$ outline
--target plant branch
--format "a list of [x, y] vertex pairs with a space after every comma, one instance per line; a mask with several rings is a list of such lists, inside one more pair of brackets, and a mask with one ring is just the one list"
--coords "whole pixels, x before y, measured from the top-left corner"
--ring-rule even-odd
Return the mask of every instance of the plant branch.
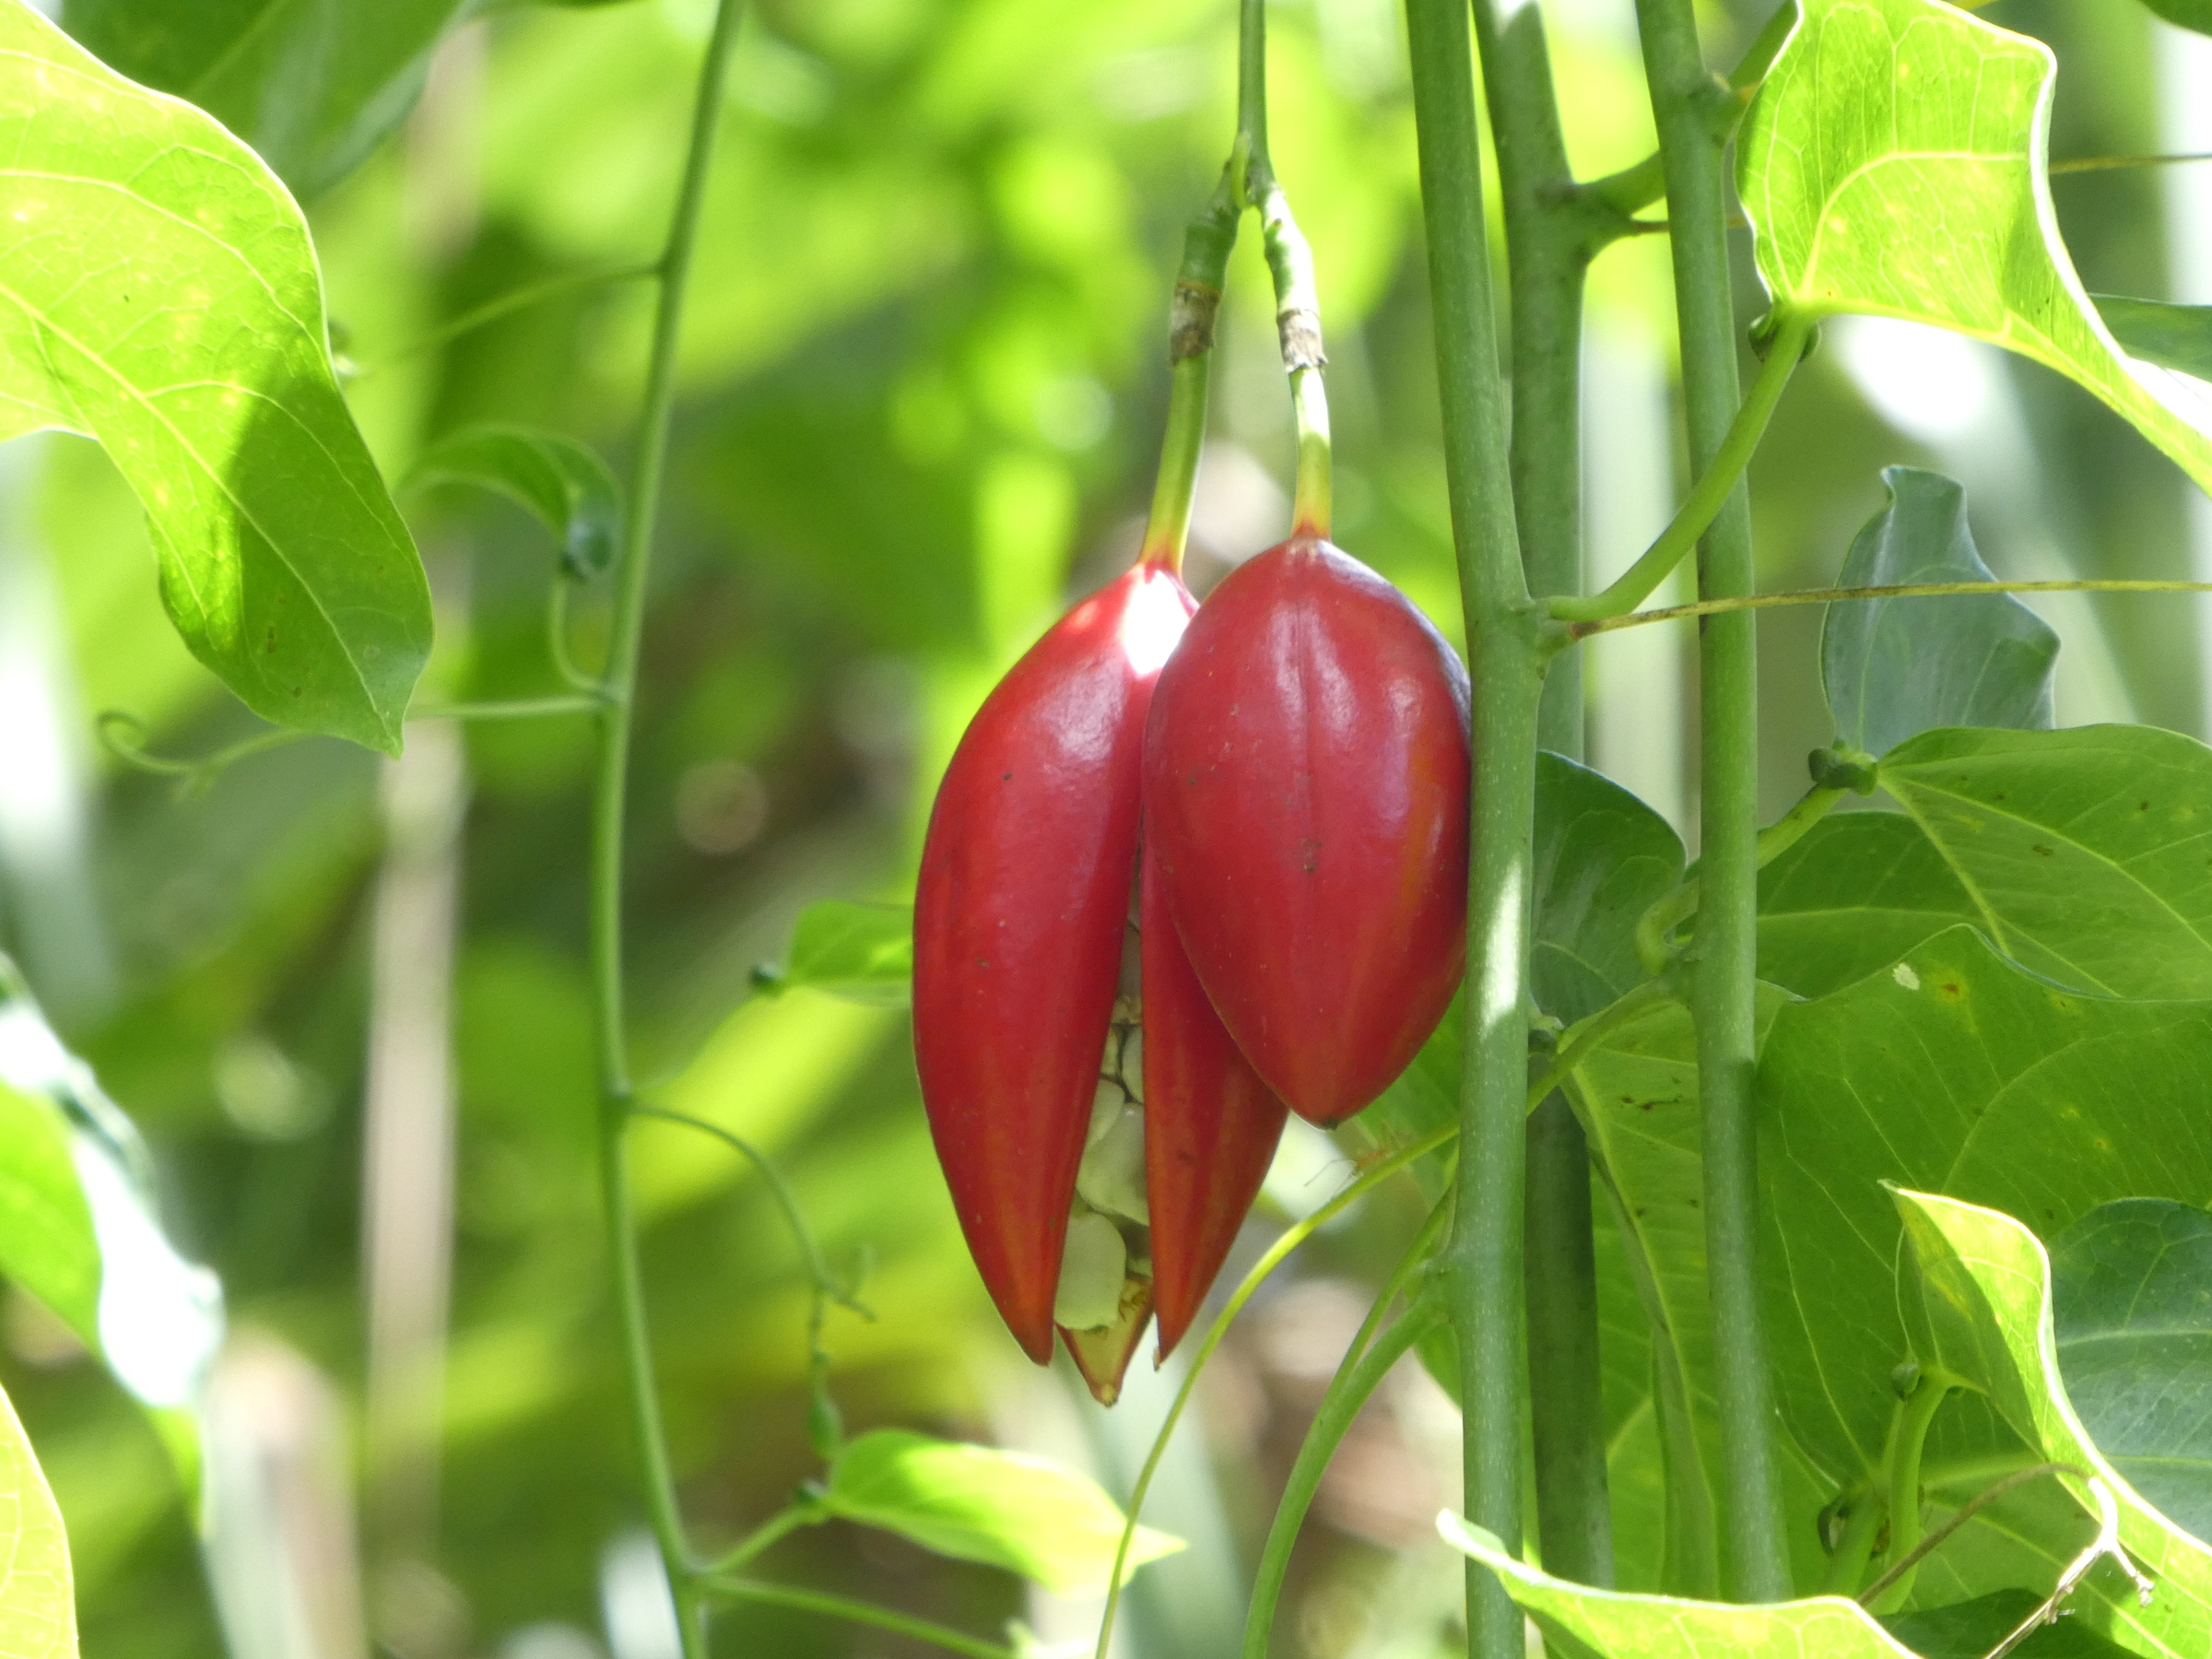
[[649, 561], [673, 416], [677, 350], [691, 260], [741, 8], [740, 0], [720, 0], [699, 74], [684, 169], [664, 252], [656, 263], [659, 288], [632, 477], [627, 495], [593, 795], [591, 832], [589, 951], [598, 1060], [600, 1182], [606, 1223], [609, 1288], [617, 1310], [624, 1378], [652, 1526], [675, 1598], [684, 1659], [703, 1659], [705, 1645], [693, 1564], [679, 1510], [657, 1400], [627, 1164], [627, 1129], [632, 1104], [623, 985], [622, 879], [629, 751], [641, 653]]
[[[1758, 1197], [1754, 1107], [1757, 798], [1758, 785], [1756, 636], [1749, 618], [1715, 618], [1700, 632], [1700, 800], [1702, 888], [1689, 993], [1700, 1072], [1703, 1186], [1718, 1406], [1730, 1432], [1722, 1440], [1725, 1587], [1735, 1600], [1757, 1603], [1786, 1599], [1791, 1588], [1781, 1492], [1773, 1449], [1773, 1401], [1757, 1291]], [[1739, 474], [1803, 341], [1785, 318], [1747, 417], [1740, 405], [1725, 220], [1724, 141], [1714, 133], [1712, 84], [1704, 68], [1691, 0], [1637, 0], [1637, 16], [1666, 187], [1689, 451], [1701, 482], [1692, 500], [1719, 492], [1699, 555], [1700, 594], [1718, 598], [1750, 593], [1755, 579], [1747, 497]], [[1646, 575], [1662, 561], [1650, 556], [1638, 563]]]
[[702, 1588], [717, 1597], [787, 1607], [865, 1625], [917, 1640], [973, 1659], [1018, 1659], [1014, 1648], [966, 1635], [948, 1627], [832, 1594], [735, 1578], [711, 1577], [702, 1581]]
[[1887, 1507], [1889, 1525], [1887, 1550], [1897, 1564], [1883, 1576], [1878, 1594], [1871, 1590], [1861, 1598], [1876, 1613], [1896, 1612], [1910, 1594], [1914, 1569], [1908, 1563], [1922, 1535], [1922, 1462], [1926, 1438], [1937, 1411], [1951, 1387], [1950, 1379], [1933, 1372], [1922, 1372], [1911, 1395], [1899, 1402], [1888, 1447]]
[[1264, 1547], [1248, 1615], [1242, 1650], [1243, 1659], [1267, 1659], [1271, 1627], [1299, 1531], [1334, 1455], [1361, 1408], [1398, 1361], [1423, 1336], [1444, 1321], [1443, 1310], [1430, 1298], [1421, 1298], [1363, 1353], [1357, 1345], [1346, 1353], [1302, 1441]]
[[[1524, 4], [1506, 13], [1497, 0], [1474, 0], [1473, 19], [1498, 162], [1510, 288], [1512, 413], [1510, 465], [1523, 563], [1529, 587], [1536, 593], [1577, 593], [1583, 586], [1581, 422], [1582, 318], [1586, 273], [1595, 253], [1630, 229], [1626, 217], [1577, 187], [1566, 154], [1541, 6]], [[1542, 1559], [1554, 1575], [1606, 1588], [1614, 1582], [1603, 1405], [1598, 1396], [1599, 1328], [1588, 1147], [1582, 1125], [1562, 1096], [1540, 1102], [1527, 1121], [1524, 1259], [1536, 1520]], [[1537, 712], [1540, 747], [1579, 760], [1584, 745], [1581, 659], [1570, 654], [1550, 661]]]
[[1224, 1338], [1231, 1323], [1269, 1276], [1305, 1241], [1350, 1205], [1418, 1159], [1450, 1144], [1458, 1133], [1457, 1124], [1445, 1125], [1386, 1156], [1311, 1215], [1285, 1230], [1240, 1281], [1192, 1356], [1186, 1372], [1133, 1487], [1117, 1550], [1096, 1649], [1097, 1659], [1108, 1659], [1129, 1550], [1148, 1488], [1206, 1364]]
[[[1419, 174], [1427, 236], [1446, 474], [1473, 688], [1474, 778], [1470, 815], [1466, 1026], [1460, 1091], [1461, 1150], [1452, 1240], [1445, 1251], [1441, 1295], [1458, 1334], [1465, 1513], [1513, 1549], [1522, 1540], [1521, 1434], [1527, 1409], [1524, 1245], [1527, 1069], [1527, 970], [1537, 711], [1545, 656], [1538, 609], [1528, 597], [1514, 513], [1481, 179], [1469, 16], [1465, 0], [1406, 0]], [[1493, 1573], [1470, 1559], [1465, 1570], [1468, 1647], [1472, 1659], [1517, 1659], [1524, 1645], [1522, 1615]]]
[[534, 698], [424, 704], [408, 710], [407, 721], [449, 720], [464, 722], [496, 722], [576, 713], [598, 713], [607, 700], [599, 694], [582, 692]]
[[2070, 1475], [2086, 1480], [2086, 1471], [2064, 1463], [2041, 1463], [2014, 1472], [1968, 1500], [1940, 1525], [1931, 1531], [1855, 1598], [1869, 1608], [1891, 1585], [1918, 1564], [1983, 1511], [2030, 1480], [2052, 1475]]
[[2212, 582], [2175, 579], [2081, 579], [1915, 583], [1795, 590], [1776, 594], [1729, 596], [1568, 624], [1566, 631], [1571, 640], [1646, 624], [1774, 608], [1786, 606], [1878, 599], [2006, 594], [2068, 593], [2212, 593]]
[[[1712, 457], [1670, 524], [1646, 552], [1601, 593], [1589, 596], [1552, 598], [1546, 603], [1550, 616], [1571, 622], [1601, 619], [1629, 613], [1659, 587], [1728, 506], [1788, 382], [1802, 357], [1812, 328], [1809, 321], [1794, 318], [1782, 323], [1749, 396], [1737, 407]], [[1732, 361], [1728, 380], [1735, 379]]]
[[729, 1550], [700, 1570], [702, 1577], [724, 1577], [735, 1573], [785, 1536], [804, 1527], [820, 1524], [830, 1517], [825, 1510], [804, 1499], [790, 1504], [769, 1518]]
[[1181, 574], [1198, 465], [1203, 447], [1215, 327], [1228, 263], [1241, 219], [1232, 162], [1205, 208], [1186, 229], [1184, 255], [1172, 292], [1170, 335], [1171, 394], [1156, 488], [1139, 561]]
[[[1699, 909], [1700, 879], [1692, 875], [1668, 894], [1650, 906], [1639, 920], [1633, 937], [1641, 964], [1650, 972], [1660, 973], [1677, 952], [1672, 934]], [[1815, 785], [1781, 819], [1759, 831], [1755, 863], [1760, 870], [1798, 841], [1851, 791], [1841, 787]]]

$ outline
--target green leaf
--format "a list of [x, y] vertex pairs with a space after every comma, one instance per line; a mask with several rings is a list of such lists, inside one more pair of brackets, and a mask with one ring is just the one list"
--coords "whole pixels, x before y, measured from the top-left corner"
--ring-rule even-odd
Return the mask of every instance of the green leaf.
[[2201, 1539], [2212, 1540], [2212, 1212], [2168, 1200], [2131, 1198], [2099, 1207], [2062, 1232], [2051, 1244], [2058, 1364], [2068, 1394], [2090, 1437], [2117, 1469], [2166, 1516]]
[[1836, 1595], [1756, 1606], [1600, 1590], [1552, 1577], [1505, 1554], [1495, 1536], [1447, 1512], [1439, 1517], [1438, 1527], [1445, 1540], [1497, 1573], [1507, 1592], [1545, 1633], [1547, 1653], [1558, 1659], [1915, 1659], [1856, 1603]]
[[221, 1288], [211, 1272], [181, 1257], [163, 1233], [151, 1200], [147, 1157], [131, 1122], [102, 1092], [88, 1067], [65, 1051], [5, 958], [0, 958], [0, 1271], [39, 1298], [101, 1358], [121, 1385], [152, 1410], [174, 1448], [190, 1448], [184, 1427], [223, 1335]]
[[[2098, 312], [2122, 347], [2133, 357], [2204, 380], [2212, 380], [2212, 306], [2175, 304], [2125, 297], [2092, 295]], [[2206, 5], [2201, 32], [2212, 33], [2212, 5]]]
[[[1888, 1632], [1923, 1659], [1983, 1659], [2037, 1610], [2042, 1598], [2025, 1589], [2012, 1588], [1952, 1606], [1922, 1610], [1879, 1620]], [[2010, 1652], [2015, 1659], [2124, 1659], [2129, 1652], [2076, 1619], [2065, 1619], [2041, 1628]]]
[[0, 1653], [10, 1659], [76, 1659], [78, 1650], [71, 1566], [64, 1524], [12, 1403], [0, 1392]]
[[431, 639], [428, 588], [415, 549], [338, 393], [327, 356], [319, 273], [298, 207], [256, 158], [202, 112], [121, 80], [18, 0], [0, 1], [0, 212], [18, 230], [0, 249], [0, 437], [53, 425], [99, 439], [147, 509], [165, 605], [194, 653], [265, 719], [398, 752], [402, 717]]
[[1912, 947], [1949, 926], [1981, 921], [1981, 912], [1936, 847], [1912, 819], [1897, 813], [1859, 810], [1823, 819], [1759, 873], [1759, 976], [1806, 997], [1821, 996], [1890, 965]]
[[912, 906], [827, 900], [807, 907], [796, 924], [786, 962], [781, 969], [762, 968], [755, 973], [759, 987], [778, 991], [801, 986], [871, 1006], [906, 1006], [910, 1003], [912, 969]]
[[619, 487], [605, 463], [588, 447], [565, 436], [528, 427], [486, 423], [462, 429], [437, 441], [417, 461], [401, 486], [401, 493], [443, 485], [471, 485], [500, 494], [535, 515], [556, 538], [566, 574], [578, 581], [594, 579], [610, 568], [616, 556], [621, 512]]
[[1879, 1184], [1886, 1182], [2004, 1208], [2053, 1235], [2099, 1205], [2136, 1194], [2190, 1200], [2212, 1190], [2212, 1138], [2204, 1134], [2203, 1078], [2212, 1075], [2212, 1004], [2110, 1001], [2070, 994], [2002, 959], [1978, 932], [1960, 926], [1919, 945], [1892, 968], [1816, 1002], [1791, 1004], [1779, 1011], [1760, 1053], [1761, 1277], [1775, 1374], [1786, 1420], [1805, 1452], [1839, 1485], [1869, 1475], [1879, 1464], [1894, 1403], [1888, 1373], [1907, 1350], [1892, 1278], [1900, 1227]]
[[124, 76], [198, 104], [249, 143], [303, 196], [320, 191], [351, 169], [409, 111], [422, 87], [431, 52], [441, 33], [467, 9], [467, 0], [65, 0], [62, 22], [78, 40]]
[[2200, 33], [2212, 34], [2212, 0], [2144, 0], [2144, 4], [2158, 16], [2177, 26]]
[[1538, 1007], [1571, 1024], [1607, 1006], [1645, 977], [1634, 949], [1634, 927], [1644, 912], [1676, 885], [1684, 867], [1682, 845], [1670, 825], [1636, 796], [1602, 775], [1556, 754], [1540, 753], [1537, 761], [1533, 896], [1534, 929], [1530, 971]]
[[2212, 868], [2201, 839], [2212, 818], [2212, 751], [2187, 736], [2142, 726], [2092, 726], [2053, 732], [1941, 731], [1924, 734], [1883, 758], [1879, 782], [1917, 821], [1972, 900], [1980, 924], [2001, 949], [2031, 971], [2079, 989], [2124, 997], [2212, 997]]
[[[897, 1534], [937, 1554], [1006, 1568], [1057, 1592], [1102, 1592], [1108, 1585], [1124, 1517], [1098, 1486], [1067, 1468], [1041, 1458], [895, 1430], [877, 1430], [852, 1441], [833, 1462], [820, 1502], [831, 1514]], [[1139, 1525], [1131, 1544], [1127, 1571], [1185, 1547], [1182, 1541]]]
[[[2048, 1258], [2032, 1232], [2009, 1216], [1949, 1198], [1900, 1190], [1892, 1194], [1909, 1242], [1924, 1325], [1916, 1357], [1985, 1394], [2041, 1459], [2075, 1465], [2101, 1480], [2117, 1502], [2120, 1540], [2135, 1561], [2157, 1583], [2154, 1595], [2141, 1601], [2125, 1576], [2105, 1564], [2089, 1572], [2068, 1604], [2131, 1652], [2175, 1655], [2212, 1652], [2212, 1547], [2190, 1536], [2143, 1500], [2091, 1441], [2065, 1394], [2055, 1363]], [[2061, 1476], [2085, 1507], [2096, 1507], [2081, 1480]]]
[[2057, 232], [2043, 166], [2055, 59], [2046, 45], [1983, 22], [1938, 0], [1804, 0], [1802, 19], [1748, 112], [1738, 139], [1738, 190], [1756, 233], [1756, 259], [1779, 314], [1807, 319], [1842, 312], [1885, 315], [1950, 329], [2011, 349], [2075, 380], [2134, 425], [2202, 486], [2212, 489], [2212, 441], [2203, 429], [2212, 409], [2179, 381], [2129, 361], [2089, 302]]
[[[1718, 1417], [1712, 1398], [1712, 1321], [1708, 1297], [1699, 1093], [1694, 1033], [1686, 1007], [1664, 1002], [1619, 1027], [1585, 1056], [1570, 1080], [1569, 1093], [1584, 1125], [1618, 1235], [1630, 1293], [1641, 1307], [1652, 1335], [1653, 1393], [1669, 1503], [1659, 1583], [1667, 1589], [1688, 1594], [1712, 1594], [1718, 1586], [1713, 1501], [1702, 1470], [1717, 1455]], [[1757, 1026], [1762, 1034], [1786, 997], [1772, 986], [1761, 986]], [[1601, 1286], [1601, 1293], [1618, 1300], [1621, 1286]]]
[[[2059, 642], [2056, 633], [2011, 594], [1840, 601], [1828, 606], [1822, 633], [1822, 680], [1841, 741], [1877, 757], [1924, 731], [1945, 725], [2046, 729], [2053, 724], [2052, 680]], [[1847, 556], [1837, 585], [1847, 587], [1994, 581], [1971, 540], [1963, 487], [1941, 474], [1894, 465], [1882, 472], [1890, 502], [1860, 531]]]

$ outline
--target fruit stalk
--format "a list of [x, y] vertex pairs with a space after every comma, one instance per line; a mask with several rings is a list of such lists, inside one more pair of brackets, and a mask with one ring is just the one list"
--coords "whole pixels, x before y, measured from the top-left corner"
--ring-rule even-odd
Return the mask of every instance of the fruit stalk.
[[1187, 227], [1183, 258], [1172, 292], [1169, 353], [1171, 377], [1168, 415], [1156, 487], [1139, 560], [1180, 576], [1191, 515], [1196, 471], [1203, 446], [1216, 321], [1229, 258], [1236, 238], [1241, 213], [1231, 170], [1228, 168], [1202, 213]]
[[[1772, 1437], [1773, 1400], [1759, 1304], [1756, 1257], [1759, 1236], [1754, 1128], [1757, 803], [1756, 619], [1740, 612], [1706, 618], [1700, 637], [1701, 887], [1690, 995], [1700, 1074], [1705, 1212], [1718, 1402], [1728, 1432], [1722, 1438], [1724, 1587], [1735, 1600], [1778, 1602], [1792, 1590]], [[1710, 475], [1738, 416], [1740, 394], [1725, 228], [1724, 147], [1706, 113], [1712, 83], [1703, 65], [1691, 0], [1638, 0], [1637, 11], [1669, 206], [1685, 407], [1693, 471]], [[1750, 594], [1755, 580], [1747, 490], [1738, 480], [1707, 529], [1698, 550], [1699, 595], [1702, 600]]]
[[[1474, 761], [1468, 903], [1469, 963], [1458, 1194], [1441, 1288], [1458, 1331], [1466, 1512], [1512, 1547], [1523, 1535], [1520, 1477], [1521, 1429], [1527, 1405], [1524, 1336], [1523, 1188], [1526, 1077], [1526, 936], [1534, 805], [1535, 725], [1545, 650], [1523, 571], [1512, 497], [1481, 182], [1468, 7], [1460, 0], [1406, 0], [1419, 169], [1427, 228], [1447, 475], [1473, 682]], [[1466, 1578], [1469, 1653], [1477, 1659], [1516, 1659], [1525, 1647], [1520, 1613], [1491, 1572], [1470, 1561]]]

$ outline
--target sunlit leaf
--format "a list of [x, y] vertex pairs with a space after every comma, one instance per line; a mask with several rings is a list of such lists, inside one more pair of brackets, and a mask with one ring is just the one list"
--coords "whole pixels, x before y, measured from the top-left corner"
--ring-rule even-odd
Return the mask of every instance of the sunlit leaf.
[[[1841, 741], [1877, 757], [1924, 731], [1947, 725], [2046, 729], [2053, 724], [2052, 678], [2060, 641], [2051, 628], [2010, 594], [1852, 600], [1828, 606], [1822, 638], [1822, 680]], [[1844, 561], [1837, 585], [1847, 587], [1994, 581], [1980, 557], [1968, 526], [1964, 488], [1947, 477], [1916, 468], [1893, 465], [1882, 473], [1891, 500], [1859, 532]]]
[[88, 1067], [65, 1050], [5, 959], [0, 959], [0, 1271], [39, 1298], [100, 1357], [125, 1389], [156, 1413], [171, 1448], [188, 1459], [192, 1443], [187, 1423], [224, 1330], [221, 1288], [212, 1273], [181, 1257], [163, 1232], [150, 1201], [144, 1150], [129, 1120], [100, 1090]]
[[0, 1653], [10, 1659], [75, 1659], [78, 1650], [70, 1558], [63, 1522], [46, 1481], [10, 1401], [0, 1393]]
[[501, 494], [535, 515], [553, 534], [568, 575], [582, 581], [606, 572], [615, 559], [620, 519], [620, 490], [611, 472], [594, 451], [571, 439], [535, 428], [484, 424], [465, 428], [438, 441], [417, 460], [402, 485], [403, 491], [453, 484], [471, 485]]
[[1756, 258], [1779, 313], [1808, 319], [1847, 312], [1888, 316], [1947, 328], [2015, 350], [2075, 380], [2133, 424], [2204, 487], [2212, 488], [2212, 406], [2161, 372], [2131, 364], [2089, 301], [2058, 235], [2043, 168], [2055, 58], [2043, 43], [1989, 25], [1939, 0], [1805, 0], [1803, 18], [1748, 112], [1738, 142], [1739, 193], [1757, 234]]
[[1547, 1652], [1584, 1659], [1915, 1659], [1856, 1603], [1835, 1595], [1759, 1606], [1605, 1591], [1551, 1577], [1505, 1553], [1495, 1536], [1447, 1512], [1439, 1517], [1438, 1527], [1445, 1540], [1496, 1572], [1511, 1596], [1545, 1633]]
[[2204, 1135], [2204, 1078], [2212, 1075], [2212, 1003], [2112, 1001], [2068, 993], [2000, 958], [1979, 932], [1959, 926], [1919, 945], [1894, 965], [1818, 1001], [1791, 1004], [1779, 1011], [1759, 1055], [1761, 1268], [1772, 1359], [1785, 1418], [1804, 1450], [1840, 1485], [1878, 1468], [1895, 1400], [1888, 1375], [1906, 1352], [1892, 1277], [1900, 1230], [1882, 1182], [2004, 1208], [2053, 1236], [2100, 1204], [2138, 1194], [2193, 1201], [2212, 1190], [2212, 1138]]
[[195, 0], [184, 6], [169, 0], [65, 0], [62, 19], [68, 30], [111, 65], [136, 81], [191, 100], [248, 141], [297, 192], [312, 194], [348, 171], [409, 111], [420, 90], [439, 34], [467, 9], [467, 0]]
[[[936, 1553], [1006, 1568], [1058, 1592], [1102, 1591], [1108, 1584], [1124, 1517], [1110, 1498], [1087, 1477], [1041, 1458], [895, 1430], [878, 1430], [853, 1441], [835, 1459], [820, 1501], [842, 1518], [893, 1532]], [[1182, 1541], [1139, 1526], [1127, 1560], [1131, 1569], [1184, 1547]]]
[[[2084, 1580], [2069, 1604], [2124, 1647], [2142, 1653], [2174, 1654], [2212, 1652], [2212, 1547], [2192, 1537], [2146, 1501], [2092, 1442], [2063, 1388], [2055, 1360], [2048, 1258], [2032, 1232], [2006, 1214], [1912, 1191], [1893, 1194], [1916, 1268], [1913, 1304], [1923, 1314], [1914, 1357], [1985, 1394], [2040, 1458], [2073, 1465], [2101, 1480], [2118, 1504], [2120, 1541], [2157, 1587], [2147, 1599], [2116, 1570], [2101, 1564]], [[2083, 1481], [2062, 1477], [2087, 1508], [2094, 1505]]]
[[1571, 760], [1546, 752], [1538, 756], [1533, 888], [1534, 924], [1530, 970], [1536, 1003], [1544, 1011], [1570, 1023], [1599, 1011], [1645, 977], [1635, 952], [1636, 922], [1680, 877], [1684, 857], [1679, 839], [1665, 819], [1620, 785]]
[[194, 653], [265, 718], [397, 752], [402, 715], [430, 642], [429, 593], [415, 549], [339, 395], [328, 359], [318, 268], [300, 212], [260, 161], [205, 113], [121, 80], [19, 0], [0, 0], [0, 208], [15, 232], [0, 247], [0, 437], [52, 425], [83, 432], [101, 441], [146, 508], [168, 610]]
[[2171, 1201], [2134, 1197], [2097, 1208], [2060, 1234], [2051, 1244], [2057, 1359], [2066, 1390], [2089, 1435], [2114, 1466], [2162, 1513], [2201, 1539], [2212, 1539], [2212, 1212]]
[[2112, 725], [2042, 732], [1950, 730], [1924, 733], [1883, 758], [1879, 782], [1918, 823], [1973, 902], [1977, 922], [2001, 949], [2029, 969], [2071, 986], [2109, 995], [2148, 997], [2212, 996], [2212, 864], [2204, 856], [2202, 836], [2212, 817], [2212, 751], [2192, 738], [2149, 727]]
[[910, 1003], [912, 969], [912, 906], [828, 900], [807, 907], [796, 924], [787, 959], [780, 968], [762, 968], [756, 976], [762, 988], [779, 990], [801, 986], [872, 1006], [905, 1006]]
[[[2212, 380], [2212, 306], [2177, 304], [2123, 297], [2097, 295], [2091, 297], [2105, 324], [2128, 355], [2204, 380]], [[2206, 32], [2212, 33], [2212, 6], [2206, 6]]]
[[1961, 923], [1979, 924], [1982, 912], [1919, 825], [1899, 813], [1865, 811], [1841, 814], [1821, 821], [1759, 874], [1758, 970], [1762, 979], [1806, 996], [1821, 996], [1889, 965], [1931, 935]]

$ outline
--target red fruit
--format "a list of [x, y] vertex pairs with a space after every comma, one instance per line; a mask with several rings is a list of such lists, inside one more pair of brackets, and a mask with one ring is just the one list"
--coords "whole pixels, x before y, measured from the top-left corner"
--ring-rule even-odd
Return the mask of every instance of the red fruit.
[[1176, 577], [1142, 564], [1073, 609], [1018, 663], [987, 699], [962, 739], [937, 794], [923, 852], [915, 910], [914, 1025], [918, 1071], [935, 1142], [971, 1254], [1007, 1325], [1033, 1360], [1050, 1359], [1055, 1284], [1118, 975], [1136, 848], [1142, 739], [1148, 699], [1160, 668], [1194, 606]]
[[1203, 990], [1169, 917], [1148, 837], [1140, 884], [1147, 1177], [1159, 1359], [1164, 1359], [1182, 1337], [1218, 1274], [1268, 1171], [1288, 1112], [1239, 1050]]
[[1144, 746], [1147, 837], [1168, 909], [1196, 974], [1230, 1034], [1262, 1077], [1301, 1115], [1326, 1126], [1363, 1108], [1405, 1067], [1446, 1008], [1464, 970], [1469, 759], [1467, 677], [1448, 644], [1401, 594], [1366, 567], [1319, 538], [1295, 537], [1240, 567], [1208, 598], [1159, 682]]

